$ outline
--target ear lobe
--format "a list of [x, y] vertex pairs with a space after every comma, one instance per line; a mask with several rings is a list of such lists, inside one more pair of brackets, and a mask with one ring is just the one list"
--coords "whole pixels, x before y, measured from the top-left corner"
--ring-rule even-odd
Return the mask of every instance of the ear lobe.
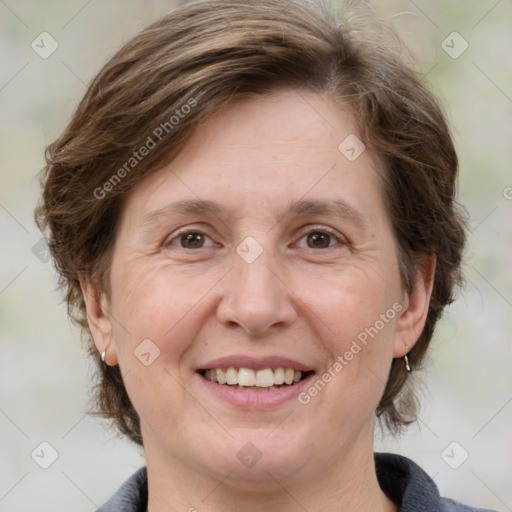
[[88, 323], [96, 348], [100, 354], [105, 350], [105, 362], [110, 366], [114, 366], [118, 363], [115, 345], [112, 341], [112, 322], [108, 310], [108, 300], [104, 293], [100, 293], [89, 277], [81, 276], [80, 281], [82, 291], [86, 305]]
[[436, 261], [435, 255], [427, 255], [422, 260], [421, 267], [418, 271], [413, 290], [405, 296], [403, 309], [398, 320], [396, 330], [396, 337], [393, 354], [395, 358], [400, 358], [407, 354], [416, 343], [422, 332], [427, 318], [434, 280]]

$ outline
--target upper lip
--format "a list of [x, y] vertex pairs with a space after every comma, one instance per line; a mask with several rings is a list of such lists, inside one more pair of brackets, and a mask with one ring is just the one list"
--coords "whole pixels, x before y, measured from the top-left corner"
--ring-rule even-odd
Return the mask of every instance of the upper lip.
[[243, 355], [234, 355], [217, 358], [206, 362], [198, 367], [198, 370], [204, 370], [218, 368], [246, 368], [255, 370], [259, 370], [268, 368], [272, 369], [281, 368], [290, 368], [304, 372], [309, 372], [314, 370], [311, 366], [287, 357], [278, 356], [276, 355], [272, 356], [258, 357]]

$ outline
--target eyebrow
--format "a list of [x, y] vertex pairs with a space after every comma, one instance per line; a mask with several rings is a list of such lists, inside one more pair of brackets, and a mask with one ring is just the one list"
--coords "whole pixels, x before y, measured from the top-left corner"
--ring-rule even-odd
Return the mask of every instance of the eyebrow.
[[330, 201], [304, 200], [293, 202], [287, 213], [298, 215], [307, 215], [330, 214], [339, 215], [342, 217], [351, 219], [359, 223], [364, 223], [364, 215], [346, 202], [340, 199]]
[[151, 212], [146, 215], [143, 221], [143, 225], [147, 225], [161, 218], [180, 215], [212, 215], [219, 216], [222, 214], [223, 210], [221, 206], [215, 202], [202, 200], [196, 199], [198, 200], [185, 200], [172, 203]]
[[[336, 215], [351, 220], [357, 225], [361, 227], [367, 224], [367, 221], [362, 213], [346, 202], [340, 199], [330, 201], [312, 200], [301, 200], [292, 202], [287, 211], [284, 213], [279, 222], [289, 215], [301, 216], [312, 215]], [[161, 218], [184, 215], [212, 215], [218, 217], [225, 217], [225, 209], [218, 203], [211, 201], [196, 199], [191, 200], [185, 200], [172, 203], [151, 212], [146, 215], [143, 221], [143, 226], [149, 225]]]

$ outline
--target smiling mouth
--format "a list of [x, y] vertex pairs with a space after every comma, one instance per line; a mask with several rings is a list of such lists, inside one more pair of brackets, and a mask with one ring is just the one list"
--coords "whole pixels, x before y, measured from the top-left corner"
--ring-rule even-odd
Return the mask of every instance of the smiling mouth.
[[247, 391], [270, 391], [278, 389], [282, 387], [290, 387], [295, 385], [313, 373], [312, 371], [308, 372], [304, 372], [290, 368], [266, 368], [258, 370], [254, 370], [249, 368], [239, 368], [230, 367], [226, 368], [215, 368], [198, 370], [198, 373], [206, 380], [235, 389]]

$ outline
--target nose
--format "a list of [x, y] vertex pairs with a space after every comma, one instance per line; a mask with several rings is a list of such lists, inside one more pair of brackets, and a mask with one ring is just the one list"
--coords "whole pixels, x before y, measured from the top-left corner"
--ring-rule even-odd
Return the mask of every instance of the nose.
[[263, 334], [272, 329], [291, 325], [297, 317], [297, 312], [293, 303], [293, 293], [275, 269], [269, 268], [270, 258], [265, 256], [265, 252], [255, 261], [248, 263], [235, 254], [235, 267], [228, 275], [224, 284], [225, 288], [216, 312], [218, 321], [224, 325], [230, 327], [238, 326], [245, 330], [248, 334], [255, 335]]

